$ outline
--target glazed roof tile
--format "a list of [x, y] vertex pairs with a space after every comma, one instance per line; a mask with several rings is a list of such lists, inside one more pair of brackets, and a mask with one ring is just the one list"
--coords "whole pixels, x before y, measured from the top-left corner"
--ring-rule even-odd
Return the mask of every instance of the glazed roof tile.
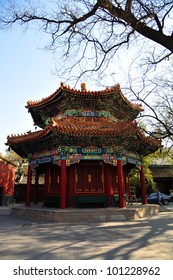
[[51, 130], [49, 126], [46, 127], [42, 130], [41, 130], [34, 132], [29, 132], [24, 134], [18, 135], [12, 135], [7, 137], [7, 145], [19, 144], [31, 142], [36, 141], [45, 137], [51, 132]]
[[[154, 178], [173, 178], [173, 167], [172, 165], [168, 166], [170, 165], [150, 165], [150, 169]], [[171, 185], [170, 187], [172, 187]]]
[[8, 140], [7, 145], [16, 145], [24, 144], [36, 141], [43, 139], [49, 135], [53, 133], [53, 131], [57, 131], [59, 135], [67, 135], [76, 137], [87, 136], [107, 136], [113, 138], [119, 136], [124, 136], [131, 137], [129, 136], [137, 137], [141, 140], [148, 145], [157, 147], [161, 147], [161, 141], [157, 139], [151, 137], [147, 137], [140, 131], [135, 122], [119, 122], [115, 123], [106, 118], [100, 118], [100, 121], [88, 121], [83, 117], [79, 118], [73, 117], [64, 118], [60, 120], [53, 117], [51, 123], [42, 130], [25, 134], [8, 136]]
[[110, 135], [114, 136], [124, 134], [128, 132], [134, 132], [135, 128], [132, 123], [128, 122], [115, 122], [115, 123], [111, 121], [107, 118], [100, 118], [96, 121], [92, 120], [92, 121], [87, 117], [68, 117], [66, 118], [60, 119], [52, 118], [52, 125], [55, 129], [61, 133], [76, 136], [94, 136]]
[[141, 105], [141, 104], [132, 103], [125, 97], [121, 91], [120, 86], [119, 84], [116, 85], [105, 89], [103, 90], [96, 91], [78, 90], [74, 89], [61, 83], [60, 87], [52, 94], [49, 96], [38, 101], [28, 101], [26, 107], [26, 108], [31, 109], [37, 107], [43, 106], [52, 101], [61, 95], [64, 91], [70, 95], [77, 96], [75, 97], [80, 97], [82, 96], [86, 98], [96, 98], [105, 97], [109, 96], [113, 94], [120, 94], [122, 99], [131, 107], [136, 110], [140, 111], [142, 110]]
[[77, 117], [70, 117], [59, 120], [55, 119], [57, 118], [52, 118], [52, 125], [59, 133], [66, 134], [73, 136], [110, 136], [114, 137], [118, 136], [123, 135], [127, 136], [134, 135], [138, 136], [143, 142], [149, 145], [152, 145], [160, 147], [161, 145], [161, 141], [155, 138], [151, 137], [146, 137], [139, 129], [136, 122], [113, 122], [108, 118], [100, 118], [100, 121], [87, 121], [87, 117], [75, 118]]

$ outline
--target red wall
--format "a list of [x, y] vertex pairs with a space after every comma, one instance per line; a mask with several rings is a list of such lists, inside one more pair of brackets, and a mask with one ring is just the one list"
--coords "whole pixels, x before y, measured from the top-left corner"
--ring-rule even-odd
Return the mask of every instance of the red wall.
[[0, 161], [0, 186], [3, 186], [4, 191], [3, 195], [5, 196], [8, 195], [13, 195], [14, 191], [15, 172], [15, 168], [11, 165], [3, 161]]

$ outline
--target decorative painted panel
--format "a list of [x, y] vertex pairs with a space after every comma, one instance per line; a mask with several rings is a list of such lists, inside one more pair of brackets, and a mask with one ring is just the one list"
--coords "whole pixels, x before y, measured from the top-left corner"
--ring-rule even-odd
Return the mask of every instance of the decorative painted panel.
[[82, 146], [59, 146], [49, 151], [47, 150], [32, 155], [32, 159], [30, 160], [30, 164], [34, 166], [34, 165], [43, 164], [51, 162], [55, 163], [59, 165], [63, 156], [68, 162], [67, 161], [67, 165], [74, 164], [72, 163], [78, 162], [81, 160], [95, 160], [93, 161], [101, 160], [112, 165], [117, 165], [117, 159], [121, 159], [123, 160], [123, 164], [130, 163], [134, 164], [135, 165], [141, 165], [141, 159], [139, 155], [128, 151], [124, 150], [122, 146], [101, 146], [103, 147], [89, 145], [91, 146], [84, 146], [80, 145]]

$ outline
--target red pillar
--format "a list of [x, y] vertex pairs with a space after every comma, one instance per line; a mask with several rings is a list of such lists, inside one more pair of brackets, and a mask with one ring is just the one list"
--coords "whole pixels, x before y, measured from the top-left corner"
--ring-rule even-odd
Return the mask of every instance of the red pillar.
[[39, 176], [37, 172], [36, 173], [35, 178], [34, 193], [34, 204], [37, 204], [38, 202], [38, 184]]
[[106, 190], [108, 198], [108, 206], [111, 207], [112, 205], [112, 196], [113, 194], [111, 182], [111, 175], [109, 167], [111, 166], [105, 165], [104, 168], [105, 175], [104, 178], [105, 176]]
[[32, 170], [31, 165], [28, 165], [28, 169], [27, 182], [26, 191], [26, 195], [25, 206], [30, 206], [30, 199], [31, 195], [30, 192], [31, 188], [32, 176]]
[[129, 179], [127, 167], [125, 167], [124, 171], [125, 185], [125, 193], [129, 195]]
[[142, 191], [142, 204], [145, 204], [143, 205], [147, 204], [146, 191], [145, 180], [144, 171], [144, 167], [142, 164], [140, 174], [141, 187]]
[[73, 193], [74, 180], [75, 180], [74, 176], [75, 174], [74, 165], [70, 165], [69, 167], [68, 178], [68, 190], [67, 199], [68, 197], [67, 203], [67, 207], [72, 207], [73, 205], [72, 201]]
[[124, 194], [123, 185], [123, 177], [122, 164], [122, 160], [118, 159], [117, 162], [118, 179], [118, 184], [119, 200], [119, 206], [120, 208], [124, 208], [125, 206]]
[[60, 176], [61, 174], [60, 181], [60, 208], [62, 209], [66, 208], [66, 159], [62, 159], [61, 162], [61, 172]]

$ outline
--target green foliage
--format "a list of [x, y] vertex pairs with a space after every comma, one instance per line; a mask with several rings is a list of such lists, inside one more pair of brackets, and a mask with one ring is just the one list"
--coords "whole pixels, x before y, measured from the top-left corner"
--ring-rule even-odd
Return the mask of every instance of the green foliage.
[[149, 162], [150, 162], [150, 164], [154, 162], [155, 161], [159, 161], [159, 159], [161, 163], [163, 161], [167, 164], [173, 165], [173, 150], [171, 149], [164, 148], [157, 150], [155, 153], [151, 154], [146, 157]]
[[[144, 159], [144, 163], [145, 177], [147, 188], [147, 193], [149, 193], [154, 190], [155, 185], [154, 183], [152, 174], [150, 169], [149, 166], [150, 165], [152, 161], [152, 157], [150, 156], [146, 156]], [[136, 190], [140, 188], [140, 170], [136, 168], [135, 168], [131, 170], [130, 175], [130, 186], [134, 186], [136, 189]]]
[[[155, 185], [151, 171], [149, 167], [151, 164], [157, 161], [163, 162], [161, 161], [163, 160], [167, 162], [165, 163], [173, 164], [173, 151], [169, 149], [169, 150], [165, 148], [162, 148], [153, 153], [149, 155], [144, 158], [144, 163], [145, 177], [147, 188], [147, 193], [151, 193], [155, 189]], [[129, 175], [130, 177], [130, 185], [135, 187], [136, 189], [136, 190], [140, 188], [140, 173], [139, 169], [135, 168], [133, 169], [132, 169]]]
[[149, 193], [153, 191], [155, 187], [155, 182], [154, 184], [152, 173], [149, 167], [152, 162], [152, 157], [150, 157], [151, 155], [147, 156], [144, 159], [144, 163], [145, 177], [147, 185], [147, 192]]
[[7, 150], [5, 157], [10, 160], [17, 164], [18, 166], [16, 172], [16, 174], [23, 175], [21, 174], [27, 175], [28, 163], [12, 150], [8, 151]]

